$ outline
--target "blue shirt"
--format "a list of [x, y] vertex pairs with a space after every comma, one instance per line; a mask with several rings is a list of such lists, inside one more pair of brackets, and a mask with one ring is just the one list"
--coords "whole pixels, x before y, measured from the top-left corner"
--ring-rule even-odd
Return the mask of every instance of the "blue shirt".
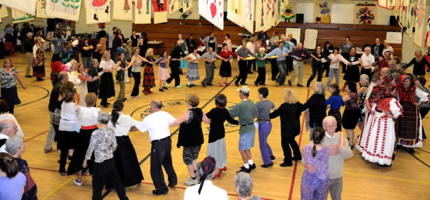
[[[289, 53], [288, 49], [283, 47], [279, 47], [274, 49], [263, 58], [267, 58], [273, 56], [277, 56], [287, 54]], [[280, 56], [282, 57], [277, 57], [276, 60], [279, 61], [285, 61], [286, 57], [287, 56]]]
[[340, 107], [344, 105], [344, 103], [342, 97], [340, 95], [336, 95], [334, 96], [330, 96], [329, 99], [326, 100], [326, 105], [329, 105], [330, 107], [330, 109], [335, 110], [340, 110]]
[[0, 199], [3, 200], [21, 200], [24, 191], [24, 187], [26, 183], [26, 179], [25, 175], [20, 172], [18, 172], [18, 173], [15, 177], [11, 178], [5, 177], [7, 176], [0, 177], [0, 186], [1, 184], [0, 191]]

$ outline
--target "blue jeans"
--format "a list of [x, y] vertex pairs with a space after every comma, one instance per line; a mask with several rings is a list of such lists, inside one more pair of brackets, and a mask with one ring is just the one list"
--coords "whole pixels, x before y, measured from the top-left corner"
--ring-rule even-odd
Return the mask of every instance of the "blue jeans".
[[258, 122], [259, 138], [260, 150], [262, 158], [264, 164], [272, 164], [271, 157], [273, 154], [271, 149], [268, 143], [267, 144], [267, 140], [272, 128], [272, 125], [270, 121], [261, 121], [263, 122]]
[[287, 74], [287, 67], [285, 61], [277, 61], [277, 64], [279, 73], [277, 78], [277, 82], [279, 85], [283, 85], [285, 81]]
[[339, 69], [330, 68], [329, 72], [329, 76], [327, 80], [327, 88], [329, 87], [332, 81], [334, 75], [336, 79], [336, 84], [339, 85]]
[[83, 64], [85, 68], [89, 68], [91, 65], [91, 57], [82, 57]]

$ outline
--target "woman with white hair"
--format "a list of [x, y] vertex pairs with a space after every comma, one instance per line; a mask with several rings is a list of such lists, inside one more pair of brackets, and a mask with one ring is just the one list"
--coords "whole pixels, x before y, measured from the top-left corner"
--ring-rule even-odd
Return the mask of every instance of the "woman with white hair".
[[208, 156], [203, 161], [198, 164], [197, 169], [197, 173], [200, 178], [200, 183], [191, 187], [186, 188], [184, 195], [184, 200], [199, 200], [203, 199], [207, 200], [211, 199], [216, 200], [229, 200], [228, 195], [226, 191], [214, 185], [212, 181], [214, 169], [215, 169], [216, 163], [215, 158]]
[[248, 173], [242, 172], [240, 172], [236, 174], [235, 179], [235, 185], [239, 200], [260, 200], [260, 198], [256, 196], [252, 196], [253, 183], [251, 175]]

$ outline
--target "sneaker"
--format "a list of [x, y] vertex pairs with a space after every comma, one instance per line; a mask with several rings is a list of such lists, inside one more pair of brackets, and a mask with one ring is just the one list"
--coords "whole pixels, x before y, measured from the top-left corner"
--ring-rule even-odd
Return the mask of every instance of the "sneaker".
[[177, 86], [174, 87], [176, 88], [183, 88], [179, 85]]
[[167, 83], [165, 84], [165, 88], [169, 88], [170, 85]]
[[184, 185], [188, 186], [192, 186], [198, 184], [199, 182], [196, 177], [195, 179], [194, 179], [190, 177], [190, 178], [187, 179], [184, 183]]
[[251, 171], [251, 169], [247, 168], [246, 169], [243, 165], [240, 169], [240, 170], [237, 171], [237, 173], [242, 172], [250, 173]]
[[250, 166], [251, 171], [252, 170], [256, 169], [256, 167], [255, 163], [251, 165]]
[[83, 185], [82, 181], [77, 180], [79, 179], [75, 179], [72, 181], [76, 184], [74, 185], [81, 186]]

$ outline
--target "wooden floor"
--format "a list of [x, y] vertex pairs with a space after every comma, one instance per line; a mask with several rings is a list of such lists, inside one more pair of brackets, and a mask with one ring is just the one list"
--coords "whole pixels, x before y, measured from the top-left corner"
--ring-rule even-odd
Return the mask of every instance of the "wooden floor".
[[[57, 173], [58, 165], [57, 161], [59, 156], [56, 152], [45, 154], [43, 148], [49, 125], [49, 117], [47, 107], [51, 83], [48, 79], [42, 82], [36, 82], [34, 78], [22, 78], [28, 87], [25, 91], [19, 87], [19, 95], [23, 103], [16, 108], [15, 115], [24, 131], [26, 150], [23, 156], [28, 162], [34, 179], [38, 187], [38, 195], [40, 199], [63, 200], [91, 199], [91, 177], [85, 176], [83, 187], [75, 186], [73, 182], [74, 176], [61, 176]], [[364, 161], [355, 149], [353, 158], [345, 162], [343, 194], [344, 199], [351, 200], [356, 199], [395, 200], [430, 200], [430, 148], [427, 140], [425, 146], [416, 152], [415, 157], [405, 152], [398, 152], [392, 168], [380, 168]], [[252, 174], [254, 181], [254, 194], [266, 199], [300, 199], [300, 184], [303, 165], [299, 162], [292, 167], [286, 168], [278, 167], [282, 160], [282, 151], [280, 143], [280, 128], [279, 119], [274, 119], [273, 124], [273, 129], [269, 138], [269, 142], [276, 157], [274, 167], [267, 169], [258, 167]], [[133, 99], [129, 98], [133, 82], [132, 78], [130, 83], [126, 87], [126, 94], [129, 99], [126, 103], [124, 111], [140, 121], [147, 111], [150, 100], [158, 98], [165, 102], [166, 106], [165, 110], [177, 117], [187, 109], [183, 100], [187, 94], [194, 93], [199, 95], [201, 99], [201, 106], [205, 105], [204, 111], [208, 111], [215, 106], [211, 98], [220, 91], [228, 96], [229, 106], [240, 101], [235, 86], [231, 86], [224, 88], [216, 86], [204, 88], [198, 87], [191, 89], [185, 87], [180, 89], [172, 88], [162, 94], [155, 89], [153, 94]], [[188, 177], [188, 173], [182, 161], [182, 149], [173, 148], [174, 166], [179, 179], [179, 184], [176, 188], [169, 191], [168, 195], [156, 197], [151, 194], [153, 187], [149, 172], [149, 159], [143, 159], [148, 157], [150, 146], [147, 135], [139, 132], [132, 132], [130, 136], [138, 155], [138, 159], [143, 161], [141, 168], [145, 179], [142, 184], [136, 187], [127, 189], [127, 194], [130, 199], [182, 199], [185, 187], [183, 183]], [[231, 199], [235, 199], [234, 178], [235, 172], [241, 164], [240, 156], [237, 150], [238, 136], [238, 127], [228, 126], [226, 135], [229, 170], [220, 178], [213, 181], [216, 185], [228, 191]], [[273, 82], [269, 80], [267, 84], [270, 90], [269, 98], [278, 106], [282, 103], [284, 87], [275, 87]], [[17, 54], [11, 58], [23, 77], [25, 66], [25, 58], [23, 54]], [[254, 160], [259, 167], [262, 162], [257, 139], [252, 151]], [[303, 130], [301, 135], [295, 138], [302, 147], [309, 142], [308, 130]], [[293, 87], [303, 103], [310, 94], [306, 88]], [[257, 87], [251, 86], [251, 100], [258, 101]], [[205, 143], [199, 156], [199, 160], [205, 157], [207, 143]], [[424, 122], [428, 134], [430, 132], [430, 121], [427, 117]], [[117, 199], [115, 192], [110, 194], [104, 199]], [[250, 85], [256, 78], [255, 72], [247, 81]], [[305, 79], [309, 77], [310, 67], [306, 64]], [[200, 76], [204, 77], [204, 66], [200, 64]], [[233, 75], [237, 73], [237, 64], [235, 62]], [[176, 145], [177, 134], [172, 138]], [[185, 77], [181, 76], [183, 83], [185, 85]], [[216, 70], [216, 83], [219, 78]], [[207, 124], [203, 131], [207, 133]], [[48, 75], [50, 67], [46, 67]], [[51, 66], [48, 61], [45, 66]], [[107, 112], [111, 108], [103, 109]], [[110, 102], [116, 100], [112, 98]]]

